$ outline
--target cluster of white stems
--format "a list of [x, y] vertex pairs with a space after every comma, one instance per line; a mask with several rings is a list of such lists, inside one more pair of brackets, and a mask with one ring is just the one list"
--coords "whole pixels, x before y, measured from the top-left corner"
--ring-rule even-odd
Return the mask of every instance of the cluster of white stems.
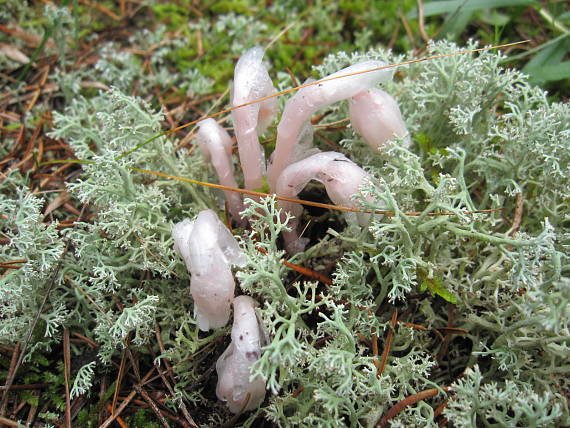
[[[370, 175], [344, 155], [336, 152], [322, 152], [310, 148], [312, 141], [311, 116], [319, 110], [342, 100], [349, 100], [350, 121], [356, 132], [375, 150], [381, 150], [387, 141], [402, 138], [410, 140], [397, 103], [390, 95], [375, 86], [392, 79], [392, 71], [383, 68], [384, 62], [372, 60], [361, 62], [341, 70], [316, 82], [308, 81], [286, 104], [278, 126], [275, 150], [267, 165], [259, 137], [273, 121], [277, 113], [277, 102], [275, 96], [259, 102], [253, 102], [276, 93], [263, 59], [264, 51], [256, 46], [242, 55], [236, 65], [231, 100], [233, 107], [242, 106], [232, 111], [232, 115], [245, 188], [251, 190], [262, 188], [266, 179], [272, 192], [281, 197], [295, 198], [312, 179], [323, 184], [333, 204], [359, 208], [354, 198], [365, 182], [373, 180]], [[212, 210], [204, 210], [192, 221], [187, 219], [175, 225], [173, 232], [176, 249], [184, 260], [191, 275], [191, 292], [194, 302], [194, 314], [199, 328], [204, 331], [225, 326], [228, 322], [233, 304], [232, 342], [217, 362], [218, 381], [217, 394], [234, 413], [255, 408], [263, 401], [265, 394], [264, 379], [250, 377], [250, 367], [260, 357], [265, 341], [263, 330], [255, 313], [255, 302], [247, 295], [234, 298], [235, 284], [230, 265], [242, 266], [246, 259], [234, 237]], [[232, 159], [232, 137], [212, 118], [200, 121], [197, 140], [204, 157], [212, 163], [221, 185], [237, 188]], [[302, 205], [280, 201], [283, 212], [292, 214], [291, 232], [283, 234], [288, 253], [302, 252], [307, 242], [298, 233]], [[248, 219], [242, 218], [243, 202], [239, 193], [226, 190], [225, 194], [230, 214], [239, 226], [245, 227]], [[365, 226], [369, 216], [364, 214], [353, 215], [347, 219]]]

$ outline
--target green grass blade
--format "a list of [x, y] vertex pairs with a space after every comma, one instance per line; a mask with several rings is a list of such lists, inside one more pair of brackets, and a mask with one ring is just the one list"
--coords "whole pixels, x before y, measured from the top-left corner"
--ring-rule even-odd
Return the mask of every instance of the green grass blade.
[[[444, 0], [442, 1], [433, 1], [424, 4], [424, 16], [427, 17], [451, 13], [458, 13], [459, 11], [472, 12], [477, 10], [502, 7], [525, 6], [537, 5], [539, 3], [534, 0]], [[418, 10], [417, 8], [407, 13], [407, 18], [413, 19], [418, 17]]]
[[570, 78], [570, 61], [565, 61], [558, 63], [536, 68], [531, 70], [529, 74], [533, 83], [539, 83], [562, 80]]

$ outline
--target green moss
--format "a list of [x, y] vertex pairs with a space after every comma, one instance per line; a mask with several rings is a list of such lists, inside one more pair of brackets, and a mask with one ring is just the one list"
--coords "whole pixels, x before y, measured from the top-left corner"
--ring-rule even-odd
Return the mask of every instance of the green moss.
[[177, 30], [185, 26], [189, 20], [190, 8], [172, 3], [162, 3], [151, 5], [152, 9], [159, 21], [167, 25], [170, 30]]
[[239, 14], [250, 15], [254, 14], [258, 5], [256, 2], [249, 1], [245, 0], [234, 0], [230, 1], [218, 1], [213, 4], [210, 8], [211, 12], [218, 14], [237, 13]]

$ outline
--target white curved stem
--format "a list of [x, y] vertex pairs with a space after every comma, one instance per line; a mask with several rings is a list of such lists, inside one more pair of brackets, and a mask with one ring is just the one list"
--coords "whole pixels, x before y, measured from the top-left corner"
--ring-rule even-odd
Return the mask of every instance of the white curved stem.
[[268, 172], [269, 187], [274, 191], [281, 173], [288, 165], [294, 161], [293, 155], [302, 130], [306, 123], [316, 111], [338, 101], [349, 98], [380, 83], [392, 79], [393, 69], [377, 70], [331, 80], [326, 80], [333, 78], [383, 67], [385, 63], [373, 60], [369, 60], [345, 68], [320, 80], [315, 84], [301, 89], [287, 102], [277, 130], [277, 139], [276, 146]]
[[[266, 170], [264, 154], [258, 138], [265, 130], [275, 117], [277, 110], [277, 101], [275, 97], [261, 102], [244, 106], [232, 111], [232, 115], [237, 142], [241, 166], [243, 171], [245, 188], [250, 190], [261, 188]], [[232, 105], [236, 106], [268, 96], [276, 92], [265, 66], [262, 61], [264, 53], [263, 49], [259, 47], [254, 47], [243, 54], [238, 61], [235, 69], [232, 99]]]
[[235, 285], [230, 265], [244, 265], [245, 257], [234, 237], [212, 210], [204, 210], [198, 214], [197, 218], [193, 221], [186, 219], [175, 225], [172, 231], [175, 250], [182, 256], [191, 275], [190, 291], [194, 301], [194, 313], [199, 329], [205, 331], [225, 326], [229, 319], [231, 302], [233, 301]]
[[405, 137], [406, 144], [409, 144], [409, 139], [408, 132], [397, 103], [393, 97], [384, 91], [376, 88], [372, 88], [361, 92], [352, 98], [349, 105], [349, 114], [351, 123], [356, 132], [375, 150], [381, 149], [386, 143], [399, 137]]
[[[276, 192], [279, 197], [296, 198], [299, 193], [312, 179], [323, 183], [330, 199], [336, 205], [358, 208], [358, 202], [352, 198], [360, 192], [360, 187], [371, 177], [361, 168], [342, 154], [335, 152], [323, 152], [311, 156], [290, 165], [282, 172], [276, 186]], [[303, 250], [306, 242], [298, 237], [298, 230], [299, 218], [302, 213], [302, 206], [293, 202], [279, 201], [282, 210], [292, 213], [295, 217], [289, 224], [292, 228], [291, 232], [283, 233], [288, 253], [294, 253]], [[348, 213], [347, 217], [349, 221], [356, 221], [361, 225], [367, 224], [370, 215], [361, 213]]]
[[249, 296], [239, 296], [234, 299], [234, 320], [231, 333], [232, 341], [229, 346], [220, 357], [216, 364], [216, 370], [218, 374], [218, 383], [216, 389], [216, 394], [220, 400], [227, 402], [230, 411], [234, 413], [255, 409], [260, 405], [265, 396], [265, 381], [258, 377], [251, 380], [251, 366], [261, 357], [261, 347], [265, 345], [263, 332], [259, 324], [255, 311], [256, 302]]
[[[215, 169], [220, 183], [225, 186], [238, 188], [233, 171], [233, 165], [231, 157], [232, 141], [228, 133], [212, 118], [208, 118], [198, 123], [199, 129], [196, 138], [203, 155], [207, 160], [211, 162]], [[230, 213], [240, 226], [245, 226], [246, 223], [239, 213], [244, 209], [242, 198], [239, 193], [230, 191], [224, 191]]]

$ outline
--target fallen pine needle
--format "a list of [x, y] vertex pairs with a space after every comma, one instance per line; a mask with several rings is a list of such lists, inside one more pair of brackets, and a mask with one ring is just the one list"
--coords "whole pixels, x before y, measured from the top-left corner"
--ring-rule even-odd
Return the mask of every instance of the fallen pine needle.
[[383, 417], [379, 420], [375, 426], [376, 428], [380, 428], [386, 426], [387, 422], [394, 417], [407, 407], [417, 403], [418, 402], [435, 396], [443, 390], [447, 392], [449, 389], [448, 387], [444, 387], [440, 389], [436, 388], [425, 390], [407, 397], [399, 402], [387, 411]]
[[394, 335], [394, 330], [397, 324], [398, 311], [396, 308], [392, 314], [390, 324], [390, 328], [387, 335], [379, 367], [377, 369], [377, 378], [380, 378], [385, 368], [387, 361], [391, 348]]
[[[396, 215], [393, 211], [383, 210], [377, 210], [361, 209], [337, 205], [316, 202], [292, 198], [284, 197], [273, 194], [231, 187], [213, 183], [205, 182], [183, 177], [176, 176], [158, 172], [132, 167], [130, 169], [136, 172], [153, 175], [165, 178], [177, 180], [202, 186], [221, 190], [237, 192], [245, 195], [257, 197], [267, 197], [274, 196], [277, 200], [321, 208], [349, 212], [378, 214], [390, 216]], [[502, 210], [502, 208], [497, 208], [493, 209], [468, 211], [429, 213], [426, 216], [451, 216], [461, 214], [469, 214], [488, 213]], [[421, 216], [422, 212], [408, 212], [404, 215], [411, 216]]]

